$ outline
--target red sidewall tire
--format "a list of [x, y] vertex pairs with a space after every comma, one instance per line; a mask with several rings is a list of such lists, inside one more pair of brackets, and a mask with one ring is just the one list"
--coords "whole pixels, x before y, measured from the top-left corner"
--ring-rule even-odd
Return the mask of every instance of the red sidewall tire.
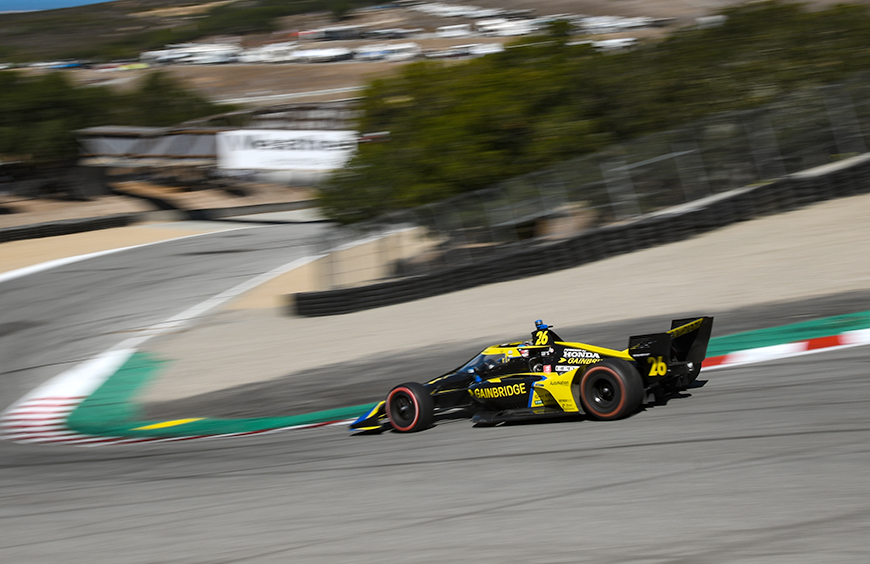
[[584, 411], [591, 417], [602, 420], [611, 420], [623, 418], [632, 414], [640, 405], [643, 393], [643, 383], [637, 370], [628, 362], [616, 359], [604, 361], [589, 368], [582, 376], [580, 382], [580, 398]]
[[[403, 432], [411, 431], [419, 420], [420, 416], [420, 409], [419, 402], [414, 394], [405, 387], [401, 386], [392, 390], [389, 395], [386, 402], [387, 408], [387, 414], [393, 427], [398, 431]], [[397, 418], [393, 413], [395, 399], [400, 393], [411, 401], [414, 408], [414, 418], [409, 424], [402, 426], [397, 422]]]
[[388, 418], [395, 431], [402, 432], [411, 432], [423, 430], [431, 426], [434, 418], [434, 409], [432, 397], [423, 385], [416, 383], [407, 383], [395, 387], [387, 396], [385, 407]]

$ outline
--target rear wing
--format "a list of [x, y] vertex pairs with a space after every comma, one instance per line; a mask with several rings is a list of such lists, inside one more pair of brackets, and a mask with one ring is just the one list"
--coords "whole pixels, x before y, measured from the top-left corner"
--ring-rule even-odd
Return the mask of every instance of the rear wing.
[[643, 377], [658, 377], [670, 375], [679, 366], [679, 372], [684, 372], [697, 374], [705, 357], [713, 325], [713, 317], [704, 317], [680, 319], [671, 321], [671, 329], [665, 332], [630, 337], [627, 352], [638, 364], [638, 369]]

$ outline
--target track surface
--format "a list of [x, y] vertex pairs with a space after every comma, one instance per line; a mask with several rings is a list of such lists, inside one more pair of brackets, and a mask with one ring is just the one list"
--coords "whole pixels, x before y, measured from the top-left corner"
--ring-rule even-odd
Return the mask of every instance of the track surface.
[[[600, 423], [583, 420], [475, 429], [466, 421], [447, 422], [421, 434], [355, 437], [336, 427], [248, 438], [88, 449], [0, 443], [0, 562], [31, 563], [82, 562], [155, 563], [460, 561], [501, 562], [735, 562], [772, 563], [865, 562], [870, 560], [870, 502], [866, 494], [866, 470], [870, 461], [870, 424], [866, 415], [870, 346], [706, 373], [707, 385], [620, 422]], [[8, 283], [2, 286], [3, 329], [1, 397], [4, 407], [49, 376], [243, 280], [306, 254], [296, 237], [306, 238], [317, 226], [277, 226], [199, 237], [85, 262]], [[868, 309], [865, 289], [799, 302], [702, 312], [717, 314], [716, 335]], [[689, 312], [662, 308], [654, 317], [595, 326], [556, 328], [564, 336], [618, 346], [633, 329], [657, 331], [669, 319]], [[359, 390], [379, 378], [385, 383], [393, 364], [334, 372]], [[409, 350], [395, 358], [434, 362], [449, 342], [436, 341], [431, 351]], [[255, 397], [239, 396], [238, 405], [256, 405]]]
[[870, 393], [867, 371], [870, 348], [865, 347], [706, 373], [707, 385], [621, 422], [580, 421], [475, 429], [466, 421], [449, 422], [421, 434], [354, 437], [335, 427], [245, 439], [93, 449], [0, 444], [0, 559], [6, 562], [97, 562], [147, 563], [314, 562], [454, 561], [509, 562], [866, 562], [869, 556], [870, 503], [866, 494], [866, 469], [870, 463], [870, 431], [864, 402]]
[[[406, 381], [424, 382], [461, 365], [492, 343], [478, 338], [462, 342], [434, 343], [398, 354], [376, 354], [365, 360], [353, 362], [335, 362], [335, 358], [323, 358], [323, 365], [314, 372], [310, 370], [296, 371], [290, 366], [283, 376], [270, 380], [239, 385], [225, 389], [167, 401], [144, 403], [142, 420], [173, 420], [197, 417], [240, 418], [245, 417], [284, 416], [379, 401], [397, 384]], [[847, 313], [870, 311], [870, 291], [850, 292], [783, 303], [724, 310], [674, 311], [669, 315], [582, 326], [555, 327], [562, 338], [618, 349], [626, 348], [629, 335], [658, 332], [667, 329], [669, 320], [704, 315], [714, 315], [714, 335], [724, 335], [779, 326]], [[502, 341], [528, 339], [529, 332], [502, 335]]]
[[318, 224], [299, 224], [240, 229], [172, 241], [96, 258], [5, 282], [0, 285], [0, 309], [3, 313], [0, 325], [0, 411], [49, 378], [151, 326], [240, 283], [282, 265], [311, 254], [310, 239], [327, 228]]

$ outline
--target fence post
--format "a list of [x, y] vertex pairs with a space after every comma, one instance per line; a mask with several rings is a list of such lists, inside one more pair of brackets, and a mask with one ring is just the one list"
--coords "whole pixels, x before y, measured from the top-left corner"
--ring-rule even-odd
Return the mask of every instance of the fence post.
[[[488, 206], [486, 209], [487, 218], [494, 244], [501, 243], [513, 243], [518, 240], [518, 236], [515, 223], [516, 217], [513, 206], [510, 201], [509, 195], [504, 190], [500, 184], [491, 190], [498, 195], [492, 199], [501, 203], [501, 205], [495, 206]], [[500, 232], [504, 232], [504, 237]]]
[[[422, 256], [416, 264], [422, 265], [423, 274], [430, 274], [432, 271], [432, 266], [426, 256], [431, 256], [428, 247], [428, 241], [424, 243], [424, 238], [429, 239], [434, 237], [426, 223], [422, 219], [419, 214], [420, 208], [413, 208], [408, 210], [408, 224], [412, 227], [410, 241], [405, 243], [411, 245], [411, 251], [409, 254], [403, 246], [402, 257], [404, 262], [409, 261], [419, 253], [419, 246], [423, 246], [423, 251]], [[411, 274], [416, 273], [412, 271]], [[405, 240], [403, 235], [403, 241]]]
[[335, 237], [332, 233], [326, 233], [324, 238], [320, 243], [322, 250], [321, 254], [326, 254], [319, 262], [321, 267], [318, 270], [320, 274], [320, 282], [318, 285], [326, 289], [332, 289], [335, 287], [334, 272], [334, 266], [333, 262], [335, 254], [333, 250]]
[[612, 159], [601, 163], [601, 168], [613, 210], [617, 220], [621, 220], [641, 215], [639, 203], [624, 159]]
[[711, 194], [702, 157], [696, 141], [690, 142], [676, 142], [671, 144], [672, 152], [676, 155], [674, 159], [686, 203]]
[[844, 87], [837, 85], [822, 87], [827, 114], [831, 124], [833, 134], [839, 154], [846, 156], [865, 153], [866, 149], [862, 133], [855, 110], [853, 101]]
[[534, 174], [531, 178], [538, 191], [543, 213], [568, 203], [567, 192], [563, 180], [552, 170], [547, 170], [539, 174]]
[[743, 125], [749, 145], [752, 151], [758, 173], [758, 180], [765, 180], [779, 178], [786, 174], [782, 161], [775, 132], [767, 112], [756, 112], [754, 116], [743, 120]]

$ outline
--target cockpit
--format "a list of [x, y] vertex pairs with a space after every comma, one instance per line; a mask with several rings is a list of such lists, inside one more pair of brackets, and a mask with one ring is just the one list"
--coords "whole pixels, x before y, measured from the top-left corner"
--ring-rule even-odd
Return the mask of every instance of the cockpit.
[[472, 373], [481, 374], [489, 372], [493, 370], [504, 363], [506, 358], [505, 354], [479, 354], [456, 371], [459, 373]]

